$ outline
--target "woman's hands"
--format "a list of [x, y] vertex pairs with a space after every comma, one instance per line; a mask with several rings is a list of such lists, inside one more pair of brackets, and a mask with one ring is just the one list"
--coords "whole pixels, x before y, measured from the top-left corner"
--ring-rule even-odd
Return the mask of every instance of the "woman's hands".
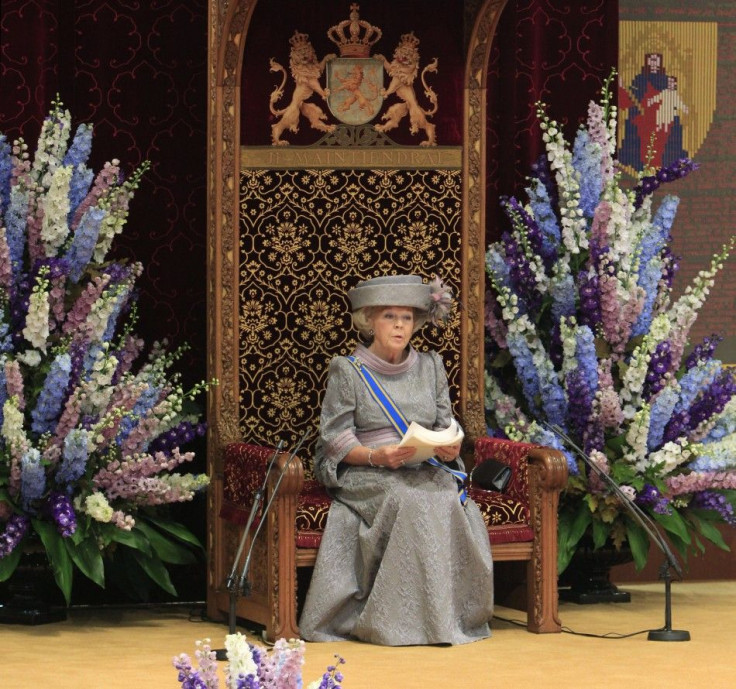
[[373, 465], [395, 470], [400, 468], [415, 454], [415, 449], [408, 447], [400, 447], [397, 445], [386, 445], [372, 450], [371, 459]]
[[435, 448], [435, 457], [441, 461], [447, 463], [457, 459], [460, 453], [461, 446], [459, 444]]

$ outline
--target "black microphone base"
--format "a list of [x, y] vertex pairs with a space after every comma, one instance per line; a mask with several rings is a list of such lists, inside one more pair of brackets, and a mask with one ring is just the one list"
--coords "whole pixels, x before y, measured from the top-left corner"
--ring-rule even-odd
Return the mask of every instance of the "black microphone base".
[[661, 630], [650, 630], [648, 636], [648, 640], [659, 641], [688, 641], [691, 639], [689, 631], [683, 630], [659, 629]]

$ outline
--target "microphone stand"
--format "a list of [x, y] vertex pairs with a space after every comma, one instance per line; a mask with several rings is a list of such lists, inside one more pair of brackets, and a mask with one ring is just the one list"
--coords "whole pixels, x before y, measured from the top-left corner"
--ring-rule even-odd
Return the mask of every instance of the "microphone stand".
[[594, 463], [563, 431], [560, 427], [541, 421], [541, 423], [571, 447], [589, 468], [610, 487], [619, 500], [662, 551], [665, 556], [665, 560], [661, 567], [659, 576], [665, 583], [665, 626], [660, 629], [648, 631], [648, 640], [661, 641], [689, 641], [691, 637], [689, 632], [685, 630], [673, 630], [671, 614], [671, 584], [672, 578], [670, 569], [674, 569], [681, 581], [684, 576], [679, 562], [659, 530], [649, 516], [635, 503], [627, 497], [615, 480]]
[[[281, 471], [272, 493], [263, 511], [260, 521], [252, 538], [240, 577], [237, 577], [237, 567], [240, 559], [254, 519], [263, 500], [269, 475], [275, 461], [284, 446], [283, 439], [279, 442], [269, 462], [262, 486], [256, 492], [247, 522], [226, 583], [229, 593], [229, 609], [228, 622], [230, 636], [236, 632], [236, 608], [237, 598], [241, 594], [247, 597], [250, 593], [250, 583], [246, 581], [255, 542], [270, 509], [272, 503], [278, 491], [279, 486], [293, 459], [310, 433], [308, 428], [301, 437]], [[222, 661], [227, 660], [227, 649], [216, 649], [215, 654], [216, 660]]]

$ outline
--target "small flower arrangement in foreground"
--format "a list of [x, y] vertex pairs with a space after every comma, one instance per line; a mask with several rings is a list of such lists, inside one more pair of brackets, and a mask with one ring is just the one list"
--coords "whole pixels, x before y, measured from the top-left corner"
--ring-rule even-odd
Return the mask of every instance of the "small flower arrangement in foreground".
[[[270, 651], [249, 644], [241, 633], [227, 635], [225, 640], [228, 662], [225, 667], [226, 689], [301, 689], [303, 685], [302, 674], [305, 645], [303, 641], [296, 639], [279, 639]], [[181, 654], [173, 659], [173, 665], [178, 671], [178, 679], [183, 689], [219, 689], [220, 683], [217, 674], [216, 654], [211, 648], [209, 639], [196, 642], [195, 656], [197, 663], [196, 669], [187, 654]], [[340, 689], [343, 678], [337, 667], [346, 662], [336, 654], [336, 664], [328, 666], [322, 677], [310, 683], [306, 689]]]
[[590, 472], [545, 424], [558, 427], [662, 527], [683, 556], [704, 549], [704, 538], [727, 550], [715, 522], [735, 524], [736, 480], [736, 384], [733, 374], [712, 356], [719, 339], [711, 336], [686, 355], [690, 329], [733, 245], [732, 239], [676, 300], [671, 289], [678, 262], [670, 251], [671, 231], [679, 199], [667, 194], [654, 209], [653, 194], [662, 184], [684, 177], [698, 166], [686, 158], [660, 170], [645, 170], [633, 188], [624, 189], [616, 163], [616, 109], [610, 100], [608, 81], [600, 104], [590, 102], [586, 126], [579, 129], [572, 148], [564, 139], [559, 126], [537, 106], [547, 153], [526, 190], [529, 200], [525, 206], [513, 197], [503, 201], [513, 228], [487, 250], [486, 262], [490, 285], [486, 314], [488, 339], [486, 377], [487, 419], [491, 433], [559, 448], [567, 455], [571, 478], [561, 497], [559, 520], [559, 571], [563, 572], [584, 535], [596, 549], [609, 542], [618, 548], [627, 541], [638, 569], [645, 565], [650, 544], [646, 533], [595, 472]]
[[70, 113], [58, 101], [44, 122], [33, 160], [22, 138], [11, 143], [0, 133], [0, 582], [9, 578], [19, 563], [24, 541], [37, 534], [48, 556], [57, 583], [69, 604], [74, 573], [78, 570], [101, 587], [105, 587], [105, 555], [116, 558], [116, 566], [131, 567], [175, 595], [165, 564], [193, 562], [201, 545], [186, 528], [166, 516], [159, 506], [189, 500], [209, 482], [206, 476], [178, 472], [195, 454], [180, 451], [180, 446], [204, 433], [204, 426], [187, 409], [191, 399], [206, 387], [203, 383], [186, 393], [171, 369], [181, 354], [167, 352], [155, 342], [142, 362], [145, 343], [134, 334], [136, 293], [134, 283], [143, 270], [140, 264], [105, 259], [115, 236], [123, 231], [131, 199], [146, 165], [124, 180], [117, 159], [107, 163], [96, 176], [86, 165], [91, 149], [92, 127], [81, 123], [72, 138]]

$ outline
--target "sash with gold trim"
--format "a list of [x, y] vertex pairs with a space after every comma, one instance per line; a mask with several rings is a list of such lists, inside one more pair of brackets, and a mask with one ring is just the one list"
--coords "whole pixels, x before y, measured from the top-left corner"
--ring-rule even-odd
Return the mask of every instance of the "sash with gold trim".
[[[406, 418], [396, 405], [390, 396], [376, 379], [367, 367], [355, 356], [347, 356], [348, 361], [352, 364], [365, 384], [369, 392], [391, 424], [402, 437], [410, 426]], [[464, 505], [467, 499], [467, 492], [464, 485], [467, 478], [467, 473], [453, 469], [434, 457], [430, 457], [426, 461], [431, 465], [452, 474], [458, 484], [459, 501]]]

